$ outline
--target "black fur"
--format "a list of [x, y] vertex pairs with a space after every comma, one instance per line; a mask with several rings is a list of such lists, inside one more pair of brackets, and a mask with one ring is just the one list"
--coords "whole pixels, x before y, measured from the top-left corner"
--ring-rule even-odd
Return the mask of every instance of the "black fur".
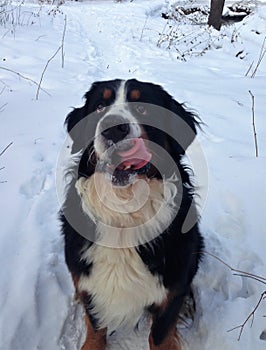
[[[197, 222], [186, 234], [182, 233], [182, 227], [190, 206], [194, 207], [194, 215], [198, 216], [193, 199], [194, 191], [190, 178], [190, 172], [182, 163], [182, 157], [196, 134], [198, 123], [194, 115], [188, 111], [159, 86], [149, 83], [143, 83], [133, 79], [126, 82], [126, 87], [128, 91], [135, 89], [141, 91], [140, 102], [163, 107], [172, 112], [190, 126], [193, 132], [185, 137], [182, 135], [183, 130], [177, 128], [181, 125], [170, 124], [170, 128], [179, 134], [177, 139], [181, 140], [181, 144], [159, 129], [145, 124], [145, 116], [142, 123], [149, 139], [166, 148], [176, 164], [179, 170], [181, 178], [179, 182], [183, 191], [183, 195], [179, 212], [167, 230], [153, 241], [137, 247], [137, 252], [152, 274], [159, 276], [163, 284], [170, 292], [172, 296], [168, 306], [163, 310], [151, 304], [148, 310], [153, 314], [154, 320], [152, 334], [155, 345], [160, 344], [176, 321], [185, 296], [189, 293], [192, 280], [197, 271], [203, 246], [203, 239], [199, 231]], [[85, 103], [83, 107], [74, 109], [66, 118], [66, 126], [73, 140], [72, 152], [74, 153], [83, 149], [83, 153], [79, 166], [79, 172], [73, 182], [80, 176], [89, 177], [95, 172], [95, 160], [91, 156], [93, 148], [93, 136], [97, 122], [96, 118], [82, 128], [84, 132], [76, 134], [75, 125], [89, 114], [94, 112], [102, 100], [101, 95], [105, 87], [115, 90], [120, 83], [120, 79], [112, 81], [94, 83], [85, 96]], [[73, 275], [77, 277], [84, 273], [89, 275], [94, 263], [87, 265], [80, 257], [83, 249], [93, 244], [76, 232], [67, 221], [62, 211], [61, 215], [62, 229], [65, 239], [65, 254], [67, 266]], [[76, 211], [80, 216], [80, 221], [91, 231], [95, 230], [95, 225], [81, 212], [80, 199], [76, 193]], [[166, 165], [164, 174], [160, 174], [155, 167], [146, 176], [160, 178], [173, 175], [170, 168]], [[88, 313], [91, 307], [91, 300], [88, 295], [83, 302]], [[162, 130], [164, 121], [162, 115], [156, 115], [156, 110], [151, 118], [161, 118]], [[113, 104], [113, 97], [103, 103], [109, 105]], [[66, 199], [64, 211], [68, 209], [68, 199]], [[93, 320], [93, 324], [97, 327], [97, 320]], [[130, 103], [130, 94], [127, 99]], [[92, 139], [87, 139], [89, 134]]]

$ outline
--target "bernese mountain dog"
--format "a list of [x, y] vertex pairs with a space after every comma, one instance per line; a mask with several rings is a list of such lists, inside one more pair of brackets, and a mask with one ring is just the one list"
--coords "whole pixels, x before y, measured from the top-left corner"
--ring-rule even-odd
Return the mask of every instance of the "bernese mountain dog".
[[191, 283], [197, 271], [203, 247], [203, 239], [198, 227], [198, 215], [194, 199], [194, 189], [191, 179], [191, 170], [184, 162], [185, 151], [195, 138], [199, 124], [198, 118], [166, 92], [160, 85], [134, 80], [118, 80], [95, 82], [85, 96], [84, 107], [76, 108], [66, 117], [65, 123], [71, 140], [71, 180], [68, 185], [64, 202], [60, 214], [65, 245], [65, 257], [68, 268], [72, 276], [77, 296], [84, 308], [87, 335], [82, 350], [102, 350], [106, 348], [108, 333], [120, 329], [135, 327], [144, 314], [149, 316], [151, 328], [148, 342], [151, 350], [180, 350], [182, 346], [181, 337], [176, 327], [185, 298], [191, 291]]

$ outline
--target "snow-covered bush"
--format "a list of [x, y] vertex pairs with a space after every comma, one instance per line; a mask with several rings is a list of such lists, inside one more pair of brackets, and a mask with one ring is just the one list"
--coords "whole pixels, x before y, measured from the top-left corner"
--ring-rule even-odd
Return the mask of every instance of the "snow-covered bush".
[[189, 58], [197, 56], [201, 56], [209, 50], [213, 48], [220, 49], [223, 45], [224, 40], [228, 42], [234, 43], [239, 39], [238, 23], [241, 21], [253, 11], [254, 5], [244, 2], [234, 4], [225, 8], [222, 19], [224, 24], [221, 30], [217, 31], [213, 28], [208, 26], [209, 6], [207, 5], [200, 5], [192, 0], [193, 1], [181, 3], [184, 5], [175, 6], [167, 13], [163, 13], [162, 15], [167, 21], [163, 31], [159, 35], [158, 46], [168, 49], [176, 50], [177, 59], [186, 61]]
[[5, 0], [0, 2], [0, 25], [13, 30], [17, 27], [16, 26], [30, 25], [35, 22], [34, 18], [39, 17], [40, 7], [37, 8], [36, 11], [25, 11], [23, 8], [23, 1], [14, 3], [10, 0]]

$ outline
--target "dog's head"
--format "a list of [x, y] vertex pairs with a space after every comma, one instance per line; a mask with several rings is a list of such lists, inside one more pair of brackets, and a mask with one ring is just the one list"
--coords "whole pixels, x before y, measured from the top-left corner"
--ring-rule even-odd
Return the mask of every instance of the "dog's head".
[[[86, 100], [84, 107], [74, 109], [66, 118], [67, 129], [73, 141], [72, 153], [83, 151], [79, 167], [79, 176], [89, 177], [97, 171], [109, 174], [113, 185], [125, 186], [138, 176], [154, 177], [161, 178], [165, 175], [171, 175], [171, 164], [167, 160], [164, 152], [167, 152], [175, 164], [180, 163], [180, 159], [196, 135], [197, 122], [194, 114], [188, 111], [165, 91], [159, 85], [133, 80], [113, 80], [94, 83], [85, 96]], [[162, 154], [159, 149], [165, 150]]]

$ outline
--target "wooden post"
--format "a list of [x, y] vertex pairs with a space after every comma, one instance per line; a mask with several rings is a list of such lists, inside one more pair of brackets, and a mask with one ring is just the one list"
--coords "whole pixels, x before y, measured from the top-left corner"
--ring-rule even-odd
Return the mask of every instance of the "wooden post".
[[221, 27], [221, 19], [225, 0], [211, 0], [210, 10], [210, 14], [208, 20], [208, 24], [209, 26], [213, 26], [215, 29], [219, 31]]

